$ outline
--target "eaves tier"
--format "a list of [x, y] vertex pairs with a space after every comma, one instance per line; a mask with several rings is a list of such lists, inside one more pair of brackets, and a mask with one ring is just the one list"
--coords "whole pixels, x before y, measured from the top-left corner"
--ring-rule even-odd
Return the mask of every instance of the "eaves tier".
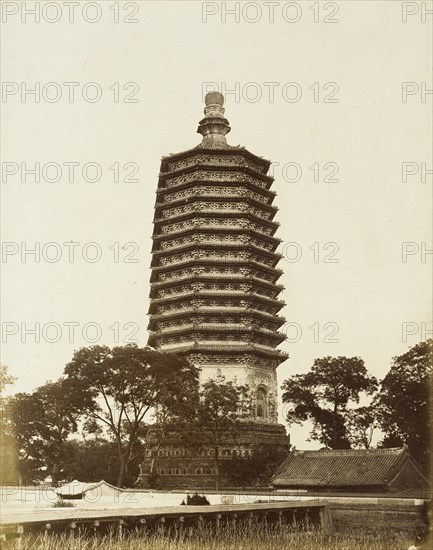
[[280, 240], [274, 236], [279, 224], [273, 220], [278, 209], [272, 204], [276, 193], [270, 189], [274, 179], [266, 175], [271, 162], [254, 155], [243, 148], [226, 146], [215, 148], [198, 147], [182, 153], [163, 158], [160, 172], [155, 210], [152, 258], [150, 319], [149, 328], [151, 335], [149, 344], [163, 351], [191, 354], [199, 352], [257, 355], [271, 359], [275, 366], [287, 357], [275, 348], [285, 339], [277, 330], [285, 321], [278, 313], [284, 304], [278, 297], [283, 288], [277, 282], [282, 272], [276, 267], [282, 255], [276, 252]]

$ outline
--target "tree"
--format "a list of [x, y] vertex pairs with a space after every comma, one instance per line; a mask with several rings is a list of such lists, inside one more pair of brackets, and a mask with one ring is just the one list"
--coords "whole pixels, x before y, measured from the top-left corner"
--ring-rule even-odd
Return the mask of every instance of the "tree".
[[199, 440], [191, 430], [191, 420], [194, 419], [197, 412], [199, 391], [198, 393], [198, 383], [196, 387], [191, 387], [189, 391], [184, 393], [189, 397], [176, 406], [172, 406], [169, 399], [163, 404], [157, 407], [152, 417], [152, 423], [147, 423], [142, 426], [138, 433], [138, 437], [144, 444], [146, 452], [150, 452], [151, 459], [148, 477], [148, 482], [149, 486], [155, 488], [157, 485], [157, 475], [155, 472], [156, 459], [162, 446], [167, 440], [176, 441], [180, 446], [192, 448], [196, 448], [200, 446]]
[[295, 423], [301, 424], [309, 419], [313, 424], [313, 429], [310, 435], [313, 440], [317, 440], [329, 447], [335, 449], [351, 447], [350, 432], [348, 426], [349, 402], [359, 403], [361, 392], [371, 396], [377, 389], [377, 380], [368, 374], [362, 359], [358, 357], [339, 357], [333, 358], [329, 356], [316, 360], [308, 373], [293, 376], [284, 382], [282, 400], [289, 405], [286, 416], [289, 425]]
[[0, 402], [4, 399], [3, 395], [4, 389], [5, 391], [6, 386], [11, 385], [16, 381], [16, 378], [9, 374], [8, 371], [8, 367], [5, 365], [0, 364]]
[[220, 475], [220, 447], [226, 443], [233, 443], [242, 431], [243, 422], [250, 414], [250, 404], [248, 398], [248, 387], [239, 385], [232, 381], [226, 381], [224, 376], [220, 375], [215, 378], [210, 379], [203, 383], [200, 392], [200, 399], [198, 403], [195, 424], [191, 427], [196, 439], [212, 449], [216, 476], [216, 489], [219, 489]]
[[355, 409], [347, 409], [346, 426], [349, 439], [352, 447], [368, 449], [371, 445], [374, 431], [378, 426], [377, 415], [377, 409], [373, 403], [372, 405], [359, 407]]
[[257, 445], [253, 447], [250, 457], [237, 457], [222, 462], [221, 467], [222, 474], [228, 477], [229, 481], [235, 486], [245, 487], [255, 485], [264, 486], [268, 486], [273, 476], [279, 467], [287, 457], [289, 449], [281, 445]]
[[62, 465], [63, 447], [68, 437], [78, 430], [78, 421], [84, 410], [83, 406], [72, 391], [67, 380], [61, 378], [54, 382], [48, 382], [31, 393], [20, 393], [11, 398], [11, 407], [12, 419], [19, 455], [19, 460], [22, 476], [27, 482], [39, 480], [45, 478], [47, 474], [51, 475], [53, 486], [59, 482]]
[[170, 376], [165, 379], [166, 388], [161, 387], [161, 393], [163, 397], [157, 407], [155, 407], [149, 423], [143, 424], [139, 430], [138, 436], [145, 446], [146, 450], [151, 452], [151, 458], [148, 479], [150, 486], [154, 486], [156, 482], [155, 466], [156, 458], [161, 447], [168, 438], [175, 439], [182, 445], [191, 446], [193, 439], [190, 427], [191, 421], [196, 415], [199, 399], [199, 393], [198, 370], [193, 370], [197, 376], [181, 376], [176, 380], [177, 386], [173, 392], [173, 381]]
[[65, 372], [75, 392], [86, 406], [88, 423], [102, 423], [111, 435], [116, 445], [119, 462], [119, 469], [116, 486], [122, 487], [128, 474], [128, 466], [142, 426], [146, 419], [159, 408], [167, 407], [174, 410], [187, 400], [189, 394], [198, 383], [198, 369], [183, 359], [171, 354], [160, 353], [147, 348], [139, 348], [135, 344], [111, 349], [105, 346], [95, 346], [78, 350], [74, 355], [72, 360], [65, 368]]
[[18, 460], [18, 456], [10, 413], [10, 397], [5, 397], [3, 393], [7, 386], [12, 385], [17, 379], [8, 373], [8, 367], [5, 365], [0, 365], [0, 484], [15, 484], [19, 481]]
[[431, 425], [431, 420], [429, 412], [429, 394], [433, 381], [433, 340], [429, 339], [416, 345], [403, 355], [394, 357], [391, 368], [381, 383], [378, 399], [379, 419], [380, 425], [385, 434], [385, 438], [381, 445], [386, 447], [400, 445], [405, 442], [413, 456], [428, 472]]
[[[64, 452], [62, 474], [62, 478], [68, 481], [78, 479], [83, 482], [92, 482], [103, 480], [114, 485], [116, 483], [120, 465], [117, 450], [116, 443], [102, 438], [99, 437], [86, 440], [73, 440], [67, 441], [64, 447]], [[124, 479], [127, 485], [133, 485], [137, 478], [140, 470], [139, 465], [142, 458], [142, 448], [138, 443], [138, 447], [134, 449], [133, 456], [129, 464], [128, 471], [128, 478]]]

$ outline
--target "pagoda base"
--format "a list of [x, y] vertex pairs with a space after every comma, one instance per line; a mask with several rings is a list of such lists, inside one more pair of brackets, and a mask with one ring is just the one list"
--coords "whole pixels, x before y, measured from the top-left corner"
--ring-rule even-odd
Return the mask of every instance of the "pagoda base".
[[[173, 432], [165, 444], [160, 447], [156, 456], [152, 459], [152, 451], [148, 452], [141, 465], [141, 473], [136, 485], [141, 488], [151, 488], [171, 490], [180, 489], [189, 491], [233, 487], [228, 477], [220, 473], [219, 480], [217, 478], [214, 451], [210, 447], [194, 448], [183, 446], [179, 442], [179, 436]], [[222, 464], [228, 460], [249, 459], [252, 451], [257, 446], [269, 448], [276, 452], [289, 452], [290, 446], [290, 438], [286, 433], [284, 425], [254, 422], [246, 424], [236, 439], [229, 440], [219, 446], [219, 471], [223, 471]]]

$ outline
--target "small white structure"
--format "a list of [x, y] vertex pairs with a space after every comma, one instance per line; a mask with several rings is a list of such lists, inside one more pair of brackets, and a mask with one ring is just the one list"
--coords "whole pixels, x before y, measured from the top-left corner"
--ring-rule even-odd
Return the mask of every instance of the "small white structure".
[[102, 480], [98, 482], [81, 482], [77, 480], [73, 480], [73, 481], [56, 489], [55, 491], [58, 497], [62, 499], [84, 499], [95, 502], [99, 500], [102, 497], [113, 497], [117, 498], [122, 494], [122, 490]]

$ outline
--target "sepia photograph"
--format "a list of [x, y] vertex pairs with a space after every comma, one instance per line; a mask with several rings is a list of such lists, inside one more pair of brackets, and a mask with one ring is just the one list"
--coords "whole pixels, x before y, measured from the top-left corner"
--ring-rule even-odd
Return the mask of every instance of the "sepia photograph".
[[425, 550], [433, 547], [431, 453], [433, 366], [433, 0], [370, 0], [224, 1], [184, 0], [0, 0], [1, 162], [0, 542], [8, 550]]

